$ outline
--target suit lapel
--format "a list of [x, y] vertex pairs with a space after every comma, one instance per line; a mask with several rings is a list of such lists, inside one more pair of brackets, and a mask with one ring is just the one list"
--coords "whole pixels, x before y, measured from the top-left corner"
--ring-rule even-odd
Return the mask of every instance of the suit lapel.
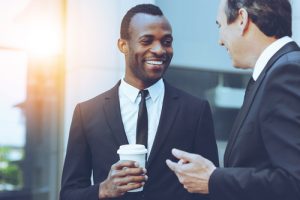
[[261, 74], [257, 80], [256, 80], [252, 90], [251, 89], [250, 93], [244, 101], [242, 107], [239, 112], [234, 123], [228, 142], [228, 143], [224, 156], [224, 165], [227, 166], [228, 162], [232, 149], [233, 146], [236, 140], [240, 129], [250, 109], [254, 99], [256, 93], [265, 75], [265, 73], [263, 74]]
[[110, 91], [108, 91], [105, 97], [105, 102], [103, 106], [104, 111], [107, 122], [115, 139], [116, 139], [118, 145], [128, 144], [128, 142], [122, 120], [118, 92], [119, 84], [120, 86], [120, 80], [117, 85], [113, 87]]
[[258, 89], [263, 81], [265, 77], [266, 73], [281, 56], [292, 51], [299, 50], [298, 46], [295, 42], [291, 42], [282, 47], [268, 62], [266, 66], [256, 81], [252, 91], [250, 93], [247, 99], [244, 99], [244, 102], [242, 107], [238, 114], [233, 126], [228, 142], [228, 143], [224, 156], [224, 166], [228, 166], [229, 159], [232, 152], [233, 147], [236, 140], [241, 127], [246, 118], [249, 111], [253, 102]]
[[179, 97], [176, 91], [169, 85], [165, 82], [165, 92], [163, 104], [161, 114], [160, 120], [155, 138], [149, 158], [147, 163], [147, 167], [149, 167], [154, 160], [156, 156], [159, 152], [160, 148], [164, 143], [168, 135], [176, 117], [177, 113], [179, 109], [179, 103], [178, 99]]

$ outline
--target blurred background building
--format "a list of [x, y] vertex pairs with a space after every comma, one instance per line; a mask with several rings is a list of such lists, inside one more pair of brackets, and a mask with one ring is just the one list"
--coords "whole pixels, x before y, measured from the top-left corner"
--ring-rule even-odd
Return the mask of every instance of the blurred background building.
[[[199, 97], [208, 99], [211, 105], [215, 122], [215, 128], [221, 162], [228, 135], [233, 121], [242, 102], [245, 86], [252, 72], [234, 69], [225, 50], [218, 45], [218, 30], [215, 22], [218, 4], [218, 0], [203, 1], [195, 0], [184, 1], [179, 0], [21, 0], [0, 0], [0, 153], [0, 200], [57, 200], [60, 186], [60, 179], [70, 124], [74, 108], [77, 103], [88, 99], [112, 87], [124, 75], [124, 58], [117, 48], [121, 18], [129, 8], [140, 3], [153, 3], [160, 6], [173, 26], [174, 44], [174, 57], [170, 67], [165, 77], [168, 81], [180, 88]], [[293, 39], [300, 43], [300, 13], [296, 9], [300, 8], [300, 0], [293, 0]]]

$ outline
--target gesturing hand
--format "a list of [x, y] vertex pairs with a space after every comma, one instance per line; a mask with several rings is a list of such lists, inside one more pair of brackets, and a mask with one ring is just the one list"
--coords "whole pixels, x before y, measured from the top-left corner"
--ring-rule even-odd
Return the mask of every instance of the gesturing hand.
[[137, 162], [131, 161], [120, 161], [112, 165], [112, 166], [110, 171], [106, 180], [101, 183], [99, 189], [99, 197], [100, 199], [105, 198], [109, 198], [118, 197], [124, 195], [127, 191], [138, 188], [143, 186], [148, 177], [144, 174], [146, 174], [146, 169], [139, 167]]
[[177, 176], [179, 180], [189, 192], [193, 193], [197, 193], [208, 194], [209, 190], [208, 185], [209, 179], [212, 173], [216, 168], [212, 162], [199, 155], [190, 153], [175, 149], [173, 149], [172, 154], [179, 159], [178, 163], [167, 160], [166, 162], [169, 168], [174, 171]]

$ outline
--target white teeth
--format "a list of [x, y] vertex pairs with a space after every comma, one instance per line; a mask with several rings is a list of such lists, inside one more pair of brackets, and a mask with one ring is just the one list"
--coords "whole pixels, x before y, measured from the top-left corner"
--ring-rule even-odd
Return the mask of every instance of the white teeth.
[[159, 65], [163, 64], [163, 61], [146, 61], [147, 64], [154, 65]]

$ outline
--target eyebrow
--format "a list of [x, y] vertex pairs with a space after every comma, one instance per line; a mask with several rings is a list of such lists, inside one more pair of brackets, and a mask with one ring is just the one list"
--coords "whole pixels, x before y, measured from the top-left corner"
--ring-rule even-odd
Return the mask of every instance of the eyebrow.
[[173, 38], [172, 34], [168, 34], [163, 37], [164, 38], [169, 38], [173, 39]]
[[140, 39], [146, 37], [155, 37], [153, 35], [147, 34], [145, 35], [143, 35], [139, 37]]
[[[145, 34], [147, 35], [143, 35], [139, 37], [139, 39], [146, 38], [154, 38], [154, 36], [150, 34]], [[165, 34], [167, 35], [163, 36], [163, 38], [172, 38], [173, 40], [173, 38], [172, 34]]]

